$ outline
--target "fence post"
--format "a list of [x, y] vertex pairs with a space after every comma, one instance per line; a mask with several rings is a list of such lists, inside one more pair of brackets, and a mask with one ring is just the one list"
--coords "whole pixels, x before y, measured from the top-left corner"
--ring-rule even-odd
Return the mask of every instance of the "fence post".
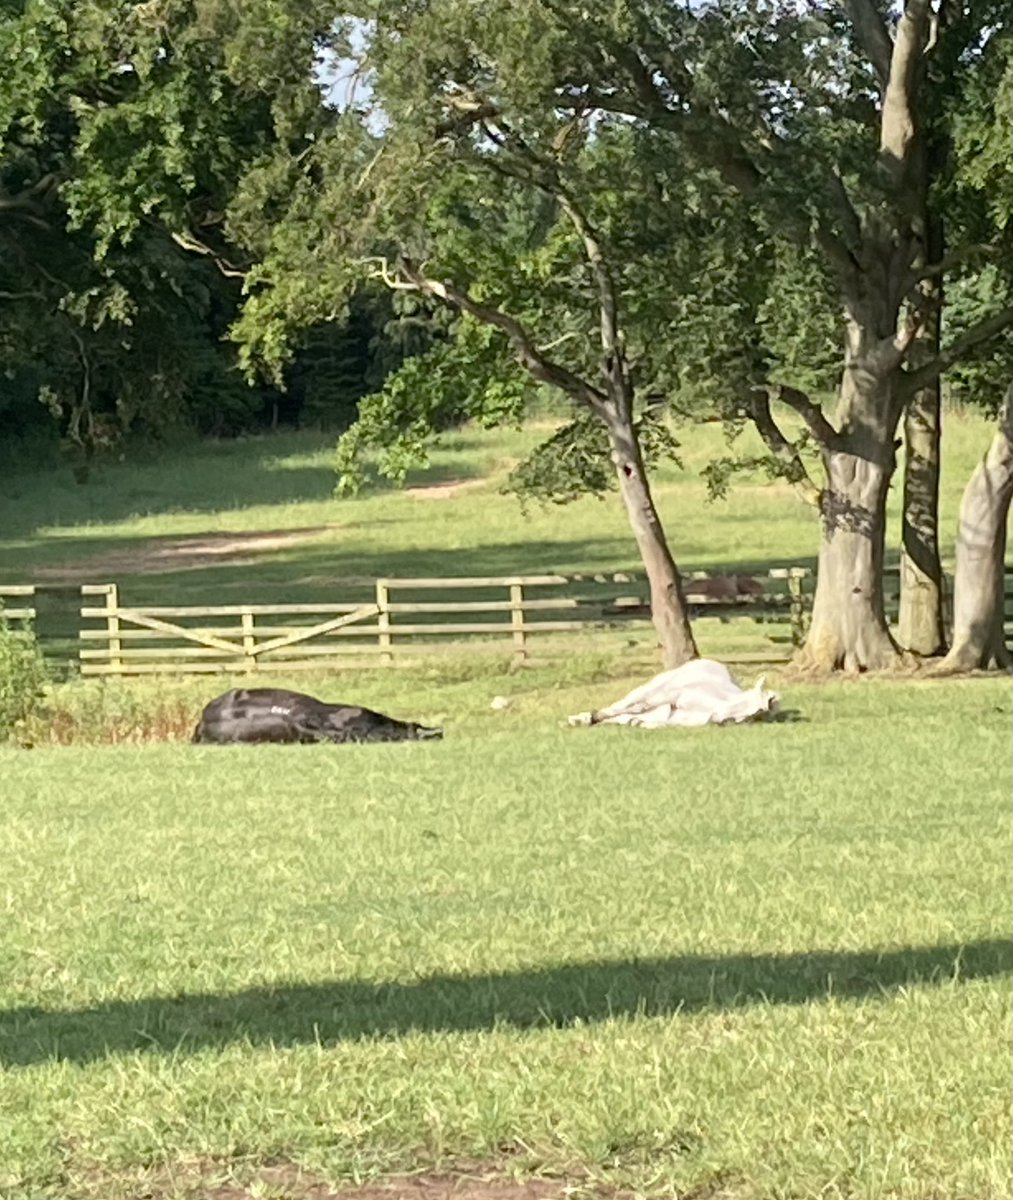
[[393, 657], [391, 650], [392, 644], [392, 638], [390, 633], [389, 590], [386, 580], [377, 579], [375, 587], [375, 598], [378, 611], [378, 643], [381, 650], [380, 659], [381, 665], [392, 665]]
[[118, 594], [118, 585], [114, 583], [106, 585], [106, 623], [109, 653], [110, 672], [119, 675], [123, 672], [122, 643], [120, 636], [120, 628]]
[[527, 660], [526, 635], [524, 627], [524, 608], [523, 587], [520, 583], [510, 584], [511, 623], [513, 631], [512, 635], [514, 648], [513, 660], [515, 664], [522, 664]]
[[788, 572], [788, 589], [790, 597], [790, 622], [792, 642], [796, 646], [801, 646], [805, 639], [805, 612], [803, 590], [803, 580], [805, 573], [803, 569], [795, 568], [790, 568]]
[[255, 654], [256, 643], [255, 632], [255, 615], [249, 611], [243, 611], [241, 616], [242, 639], [244, 654], [244, 668], [248, 671], [254, 671], [257, 667], [257, 662]]

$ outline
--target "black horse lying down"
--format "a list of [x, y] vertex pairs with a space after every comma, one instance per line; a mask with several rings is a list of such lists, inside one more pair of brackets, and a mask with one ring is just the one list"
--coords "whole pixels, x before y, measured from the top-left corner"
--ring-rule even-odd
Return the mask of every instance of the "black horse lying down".
[[408, 740], [439, 739], [444, 736], [442, 728], [430, 728], [411, 722], [403, 722], [363, 707], [325, 703], [310, 696], [282, 689], [256, 688], [232, 690], [216, 698], [205, 707], [191, 740], [195, 743], [313, 743], [386, 742]]

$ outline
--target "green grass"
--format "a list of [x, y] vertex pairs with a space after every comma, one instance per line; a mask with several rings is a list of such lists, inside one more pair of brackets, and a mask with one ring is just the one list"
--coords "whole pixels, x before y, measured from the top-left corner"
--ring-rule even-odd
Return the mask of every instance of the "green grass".
[[[474, 485], [444, 499], [425, 499], [376, 485], [354, 500], [333, 499], [332, 441], [326, 435], [292, 434], [200, 444], [158, 460], [109, 465], [90, 484], [79, 487], [66, 470], [13, 474], [0, 481], [0, 552], [8, 581], [26, 581], [40, 568], [73, 567], [90, 582], [119, 581], [125, 603], [168, 602], [185, 593], [190, 603], [287, 598], [295, 590], [305, 600], [332, 596], [335, 581], [352, 576], [569, 572], [637, 568], [636, 552], [618, 498], [586, 499], [564, 508], [534, 506], [525, 516], [515, 498], [499, 493], [510, 467], [547, 433], [544, 427], [511, 432], [468, 429], [446, 435], [427, 469], [410, 480], [417, 485], [465, 480]], [[816, 518], [785, 485], [746, 475], [725, 501], [709, 503], [699, 471], [714, 456], [728, 452], [720, 429], [711, 426], [681, 431], [683, 467], [667, 466], [655, 478], [657, 501], [677, 559], [688, 569], [756, 568], [814, 562], [818, 539]], [[951, 555], [960, 491], [991, 436], [985, 420], [954, 413], [947, 421], [941, 504], [943, 553]], [[313, 530], [306, 539], [281, 548], [242, 549], [172, 571], [171, 558], [151, 574], [152, 555], [183, 538]], [[891, 545], [899, 542], [899, 476], [891, 497]], [[757, 449], [746, 435], [738, 445]]]
[[[664, 1195], [855, 1200], [998, 1200], [1009, 1195], [1009, 691], [1005, 681], [785, 685], [785, 704], [805, 719], [766, 726], [660, 733], [559, 727], [566, 713], [616, 697], [629, 680], [590, 683], [593, 671], [434, 682], [375, 676], [357, 695], [405, 715], [447, 719], [444, 744], [327, 748], [72, 747], [0, 752], [4, 917], [0, 940], [0, 1193], [6, 1200], [138, 1197], [152, 1174], [181, 1170], [240, 1179], [254, 1164], [289, 1159], [331, 1181], [473, 1160]], [[514, 696], [504, 713], [487, 707], [495, 690]]]
[[[332, 1182], [466, 1163], [689, 1200], [997, 1200], [1009, 1196], [1010, 700], [1008, 681], [780, 683], [793, 722], [737, 729], [658, 732], [563, 728], [565, 715], [615, 699], [651, 668], [619, 647], [520, 672], [464, 659], [407, 671], [264, 678], [448, 727], [442, 745], [219, 749], [164, 743], [50, 746], [49, 737], [185, 737], [202, 705], [226, 680], [63, 685], [31, 752], [0, 748], [0, 903], [0, 1197], [4, 1200], [131, 1200], [208, 1195], [200, 1180], [248, 1181], [262, 1163], [293, 1162]], [[329, 444], [305, 434], [197, 446], [166, 461], [113, 465], [83, 488], [62, 473], [12, 474], [0, 479], [0, 546], [7, 581], [62, 565], [120, 581], [127, 603], [321, 598], [346, 576], [635, 568], [631, 539], [615, 497], [524, 514], [498, 487], [539, 431], [490, 434], [450, 434], [415, 484], [467, 480], [476, 485], [436, 501], [375, 487], [354, 501], [333, 500]], [[816, 522], [785, 487], [749, 478], [723, 503], [708, 505], [698, 471], [723, 444], [713, 428], [685, 433], [684, 468], [661, 471], [655, 488], [676, 554], [689, 570], [813, 562]], [[184, 537], [316, 529], [310, 540], [152, 573], [152, 554]], [[990, 433], [980, 419], [949, 418], [942, 499], [944, 552], [949, 556], [959, 494]], [[898, 535], [898, 486], [891, 496], [891, 543]]]

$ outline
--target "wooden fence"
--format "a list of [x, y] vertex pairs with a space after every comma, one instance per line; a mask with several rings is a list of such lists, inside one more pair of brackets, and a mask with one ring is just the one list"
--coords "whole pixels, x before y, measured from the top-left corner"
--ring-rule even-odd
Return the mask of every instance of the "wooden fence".
[[[644, 581], [634, 574], [592, 574], [351, 580], [339, 589], [344, 599], [326, 603], [190, 605], [123, 605], [116, 583], [54, 588], [41, 585], [0, 586], [0, 598], [10, 619], [33, 619], [56, 612], [63, 616], [49, 637], [39, 630], [44, 646], [62, 646], [84, 676], [250, 672], [348, 666], [390, 666], [439, 652], [507, 654], [520, 664], [534, 652], [551, 658], [620, 629], [642, 628], [645, 646], [652, 636]], [[729, 661], [784, 661], [804, 636], [812, 598], [813, 574], [805, 568], [780, 568], [761, 574], [726, 576], [695, 572], [685, 575], [686, 597], [694, 620], [746, 621], [749, 650], [722, 654]], [[895, 570], [886, 577], [887, 609], [896, 612], [899, 579]]]

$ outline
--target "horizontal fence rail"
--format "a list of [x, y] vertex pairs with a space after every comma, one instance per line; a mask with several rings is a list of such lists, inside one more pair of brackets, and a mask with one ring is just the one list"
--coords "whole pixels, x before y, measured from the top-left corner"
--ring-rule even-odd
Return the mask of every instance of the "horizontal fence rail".
[[[43, 644], [61, 647], [85, 676], [255, 672], [269, 668], [289, 670], [341, 666], [388, 666], [440, 652], [508, 654], [517, 664], [528, 660], [534, 644], [547, 655], [572, 652], [574, 636], [649, 627], [650, 609], [643, 577], [620, 572], [579, 575], [530, 575], [410, 578], [392, 577], [347, 585], [348, 598], [328, 603], [185, 605], [123, 605], [116, 583], [70, 586], [0, 585], [0, 603], [10, 621], [33, 620]], [[683, 586], [692, 618], [747, 622], [752, 650], [747, 654], [728, 653], [728, 661], [785, 661], [804, 638], [812, 602], [813, 572], [793, 566], [750, 574], [685, 573]], [[887, 611], [896, 615], [900, 576], [895, 569], [884, 576]], [[1007, 628], [1013, 627], [1013, 593], [1007, 592]], [[45, 616], [51, 630], [40, 628]]]

